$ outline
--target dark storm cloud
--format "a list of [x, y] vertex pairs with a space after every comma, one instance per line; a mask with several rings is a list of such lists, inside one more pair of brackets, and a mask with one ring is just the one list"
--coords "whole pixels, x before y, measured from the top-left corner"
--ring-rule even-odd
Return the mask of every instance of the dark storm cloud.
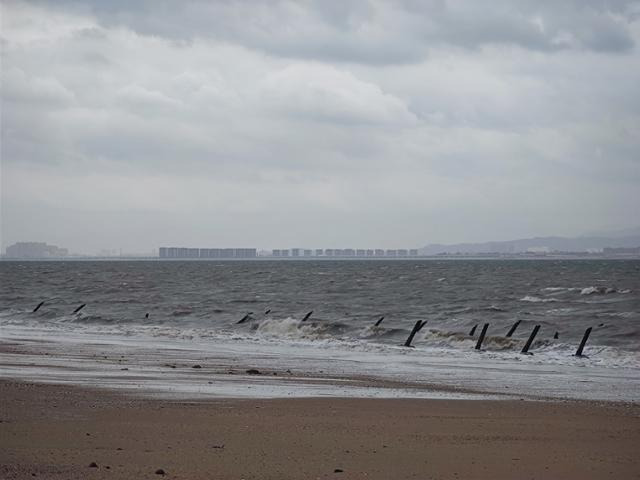
[[380, 64], [410, 63], [422, 60], [435, 45], [474, 49], [490, 45], [510, 45], [536, 51], [585, 50], [607, 52], [626, 52], [635, 46], [628, 25], [639, 13], [634, 1], [520, 1], [506, 0], [487, 2], [438, 0], [395, 2], [357, 1], [245, 1], [211, 2], [203, 0], [178, 1], [166, 0], [145, 0], [137, 2], [118, 1], [56, 2], [58, 8], [70, 8], [91, 13], [106, 27], [122, 26], [143, 34], [188, 41], [200, 38], [213, 38], [234, 43], [272, 55], [297, 58]]

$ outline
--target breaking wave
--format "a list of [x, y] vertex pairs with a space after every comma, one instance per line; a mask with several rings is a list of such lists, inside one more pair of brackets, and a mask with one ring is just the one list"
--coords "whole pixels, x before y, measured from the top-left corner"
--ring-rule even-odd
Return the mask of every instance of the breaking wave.
[[345, 329], [343, 324], [337, 323], [330, 323], [310, 321], [302, 322], [298, 319], [288, 317], [283, 319], [269, 318], [260, 322], [255, 322], [251, 325], [251, 329], [262, 336], [271, 337], [295, 339], [306, 339], [310, 340], [327, 338], [342, 335]]
[[578, 287], [546, 287], [541, 289], [541, 291], [546, 292], [554, 292], [573, 291], [579, 291], [582, 289]]
[[631, 293], [631, 290], [627, 289], [619, 289], [614, 287], [602, 286], [591, 286], [587, 287], [546, 287], [539, 290], [550, 295], [572, 292], [578, 292], [582, 295], [600, 295], [617, 293], [620, 294], [624, 294]]
[[558, 302], [559, 300], [555, 298], [544, 298], [533, 296], [528, 295], [520, 299], [520, 301], [536, 303]]
[[599, 295], [610, 294], [614, 293], [625, 294], [630, 293], [630, 290], [626, 289], [619, 289], [610, 287], [600, 286], [593, 286], [584, 288], [580, 291], [580, 295]]

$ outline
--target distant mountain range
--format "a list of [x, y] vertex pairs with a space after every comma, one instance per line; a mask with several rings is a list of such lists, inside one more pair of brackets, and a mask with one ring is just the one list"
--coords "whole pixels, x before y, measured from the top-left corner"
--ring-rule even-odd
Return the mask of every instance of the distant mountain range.
[[435, 255], [445, 253], [477, 254], [486, 253], [514, 254], [530, 251], [538, 251], [581, 252], [599, 250], [607, 247], [614, 248], [625, 248], [640, 247], [640, 227], [617, 232], [612, 232], [605, 236], [586, 236], [570, 238], [554, 236], [548, 237], [538, 237], [514, 240], [477, 243], [443, 244], [430, 244], [420, 249], [420, 255]]

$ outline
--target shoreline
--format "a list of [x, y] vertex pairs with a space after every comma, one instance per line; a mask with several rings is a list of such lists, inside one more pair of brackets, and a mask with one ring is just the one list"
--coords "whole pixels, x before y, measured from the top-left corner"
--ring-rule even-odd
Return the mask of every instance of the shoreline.
[[[507, 359], [492, 352], [467, 352], [462, 360], [451, 353], [385, 346], [380, 352], [308, 344], [258, 343], [245, 339], [214, 338], [209, 340], [152, 339], [142, 336], [129, 337], [107, 333], [64, 332], [8, 329], [0, 342], [0, 378], [18, 381], [76, 385], [147, 393], [166, 398], [278, 398], [327, 396], [336, 397], [484, 399], [566, 399], [637, 403], [640, 381], [634, 368], [605, 368], [595, 365], [584, 366], [590, 359], [567, 358], [568, 365], [539, 363], [536, 356], [515, 355]], [[250, 374], [250, 370], [258, 370], [260, 374]]]
[[[299, 367], [292, 370], [285, 365], [274, 364], [256, 367], [260, 359], [231, 362], [229, 357], [210, 359], [180, 356], [153, 360], [135, 350], [122, 354], [98, 355], [93, 349], [87, 352], [77, 348], [72, 357], [61, 353], [58, 345], [44, 342], [0, 340], [0, 363], [5, 371], [0, 370], [0, 381], [86, 388], [98, 391], [166, 401], [203, 401], [294, 398], [411, 398], [485, 400], [520, 399], [521, 395], [504, 392], [491, 392], [459, 386], [391, 378], [352, 372], [342, 373]], [[527, 395], [529, 400], [545, 400], [546, 398]]]
[[[168, 400], [141, 398], [114, 391], [109, 392], [73, 386], [35, 384], [0, 380], [0, 476], [9, 479], [27, 478], [117, 478], [262, 479], [339, 478], [395, 479], [412, 478], [511, 478], [568, 479], [639, 478], [640, 464], [635, 447], [640, 443], [640, 405], [564, 401], [387, 399], [333, 398]], [[160, 468], [165, 474], [154, 474]]]

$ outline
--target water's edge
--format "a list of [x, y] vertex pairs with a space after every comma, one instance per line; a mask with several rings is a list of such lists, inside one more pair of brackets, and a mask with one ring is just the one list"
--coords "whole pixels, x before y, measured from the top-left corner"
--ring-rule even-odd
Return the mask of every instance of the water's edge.
[[[23, 329], [4, 333], [0, 343], [0, 378], [47, 383], [69, 384], [95, 388], [117, 389], [165, 398], [263, 398], [320, 397], [482, 399], [544, 398], [625, 402], [637, 403], [640, 390], [640, 377], [636, 369], [589, 366], [589, 358], [573, 359], [573, 364], [553, 365], [537, 362], [534, 356], [515, 357], [511, 362], [493, 359], [487, 352], [475, 352], [463, 362], [447, 351], [429, 353], [401, 347], [386, 347], [387, 351], [339, 350], [334, 347], [251, 342], [236, 340], [201, 342], [170, 339], [150, 345], [139, 338], [127, 338], [107, 334], [64, 336], [48, 333], [43, 336]], [[256, 369], [259, 374], [247, 372]]]

